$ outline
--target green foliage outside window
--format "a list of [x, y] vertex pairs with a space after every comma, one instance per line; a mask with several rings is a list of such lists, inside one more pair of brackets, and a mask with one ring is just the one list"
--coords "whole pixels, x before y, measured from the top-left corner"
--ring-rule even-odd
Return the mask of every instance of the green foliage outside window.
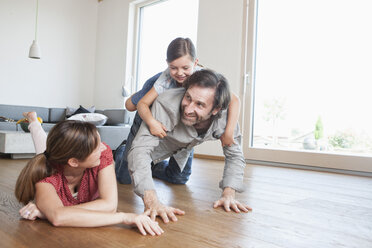
[[315, 126], [314, 136], [316, 140], [318, 140], [322, 138], [323, 136], [323, 125], [322, 121], [320, 117], [319, 116]]
[[329, 142], [333, 147], [346, 148], [352, 148], [356, 141], [354, 136], [352, 133], [345, 131], [337, 131], [333, 136], [329, 137]]

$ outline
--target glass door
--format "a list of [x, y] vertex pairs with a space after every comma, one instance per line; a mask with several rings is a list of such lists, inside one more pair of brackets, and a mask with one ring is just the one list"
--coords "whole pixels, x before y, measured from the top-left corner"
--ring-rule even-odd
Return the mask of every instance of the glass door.
[[372, 172], [372, 115], [369, 110], [372, 105], [370, 86], [372, 82], [372, 34], [371, 30], [372, 26], [372, 3], [364, 0], [346, 1], [324, 0], [280, 0], [250, 1], [247, 16], [248, 23], [247, 58], [246, 70], [248, 83], [246, 98], [245, 118], [244, 141], [246, 158], [256, 160]]

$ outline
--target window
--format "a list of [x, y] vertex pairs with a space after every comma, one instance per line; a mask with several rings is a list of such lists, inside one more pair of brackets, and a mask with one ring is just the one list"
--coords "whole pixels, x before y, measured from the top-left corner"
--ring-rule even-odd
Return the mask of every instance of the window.
[[372, 117], [367, 108], [372, 105], [369, 88], [372, 81], [370, 70], [372, 66], [372, 36], [370, 30], [372, 5], [367, 0], [356, 0], [352, 2], [331, 0], [300, 1], [296, 0], [261, 0], [253, 2], [250, 6], [249, 32], [253, 49], [249, 55], [252, 62], [246, 71], [250, 77], [250, 108], [246, 116], [250, 116], [249, 140], [246, 145], [253, 159], [339, 168], [353, 170], [372, 171]]
[[141, 89], [146, 80], [159, 72], [163, 71], [167, 68], [166, 57], [167, 47], [172, 40], [178, 37], [187, 37], [191, 39], [196, 46], [197, 32], [198, 0], [168, 0], [166, 1], [149, 1], [136, 5], [137, 25], [135, 39], [135, 53], [133, 61], [134, 66], [132, 72], [133, 78], [132, 93]]

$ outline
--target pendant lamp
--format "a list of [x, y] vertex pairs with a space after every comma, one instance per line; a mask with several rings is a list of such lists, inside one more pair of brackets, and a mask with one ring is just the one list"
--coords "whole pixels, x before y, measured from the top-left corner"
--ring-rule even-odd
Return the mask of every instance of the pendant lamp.
[[39, 46], [37, 42], [37, 35], [38, 17], [38, 0], [37, 0], [36, 7], [36, 13], [35, 30], [35, 37], [29, 51], [29, 58], [38, 59], [40, 59], [41, 55], [40, 47]]

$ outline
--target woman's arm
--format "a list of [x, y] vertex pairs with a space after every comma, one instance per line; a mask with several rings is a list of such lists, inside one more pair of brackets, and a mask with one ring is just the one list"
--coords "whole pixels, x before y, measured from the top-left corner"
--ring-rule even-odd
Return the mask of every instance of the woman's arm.
[[[77, 205], [71, 206], [71, 208], [77, 208], [89, 210], [103, 211], [104, 212], [115, 213], [117, 209], [118, 199], [117, 190], [117, 186], [114, 168], [113, 164], [112, 164], [99, 171], [98, 176], [99, 199]], [[38, 218], [44, 219], [45, 217], [43, 213], [39, 209], [33, 202], [29, 202], [27, 205], [20, 209], [19, 213], [24, 219], [34, 220]]]
[[235, 144], [234, 139], [234, 130], [238, 121], [240, 110], [240, 101], [238, 97], [233, 93], [232, 94], [232, 98], [228, 108], [228, 115], [227, 122], [224, 134], [222, 135], [220, 139], [221, 139], [222, 146], [230, 146], [233, 144]]
[[36, 183], [36, 196], [35, 198], [37, 207], [54, 226], [77, 226], [86, 227], [101, 226], [120, 223], [124, 219], [124, 215], [114, 214], [107, 212], [83, 209], [84, 208], [77, 208], [73, 206], [69, 207], [65, 207], [62, 203], [56, 192], [54, 187], [48, 183]]
[[99, 199], [94, 200], [90, 202], [85, 203], [73, 206], [73, 208], [80, 208], [88, 210], [92, 210], [108, 212], [114, 213], [117, 209], [118, 199], [117, 186], [115, 174], [114, 165], [112, 164], [100, 170], [98, 174], [98, 183], [99, 195], [100, 195]]
[[138, 112], [142, 119], [149, 127], [151, 134], [158, 137], [162, 138], [166, 136], [166, 128], [162, 123], [158, 121], [153, 117], [151, 112], [150, 107], [155, 100], [158, 96], [158, 94], [154, 87], [152, 87], [150, 91], [148, 91], [144, 97], [138, 102], [137, 107]]
[[36, 153], [37, 154], [43, 153], [46, 149], [46, 145], [47, 135], [43, 129], [40, 122], [38, 121], [36, 112], [24, 112], [23, 114], [27, 119], [29, 122], [28, 130], [29, 128], [34, 145]]
[[104, 212], [97, 210], [92, 210], [74, 207], [75, 206], [63, 206], [63, 205], [54, 188], [50, 183], [36, 183], [36, 204], [39, 209], [54, 226], [88, 227], [94, 227], [110, 225], [122, 223], [129, 225], [136, 225], [144, 236], [147, 232], [153, 235], [159, 235], [164, 232], [158, 225], [158, 223], [153, 221], [147, 216], [150, 213], [145, 213], [141, 215], [138, 215], [130, 213], [124, 213], [120, 212], [116, 213]]

